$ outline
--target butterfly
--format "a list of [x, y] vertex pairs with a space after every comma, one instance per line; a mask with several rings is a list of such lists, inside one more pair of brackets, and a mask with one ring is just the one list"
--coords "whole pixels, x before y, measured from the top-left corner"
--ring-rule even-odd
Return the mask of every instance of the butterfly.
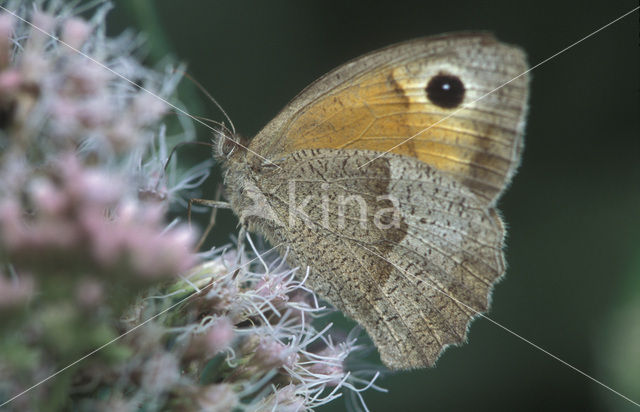
[[338, 67], [308, 86], [249, 142], [228, 134], [220, 139], [217, 152], [225, 172], [225, 195], [244, 228], [262, 235], [286, 254], [289, 265], [311, 267], [306, 285], [364, 327], [379, 350], [382, 362], [393, 370], [432, 366], [448, 345], [464, 343], [471, 320], [488, 310], [493, 286], [505, 273], [503, 250], [505, 229], [495, 205], [520, 163], [527, 108], [528, 85], [526, 56], [519, 48], [499, 42], [489, 33], [454, 33], [411, 40], [367, 54]]

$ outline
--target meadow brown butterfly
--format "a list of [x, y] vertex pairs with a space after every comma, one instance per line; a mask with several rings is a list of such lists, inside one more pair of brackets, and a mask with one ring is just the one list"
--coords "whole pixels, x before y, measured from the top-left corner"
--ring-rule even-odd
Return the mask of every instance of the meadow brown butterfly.
[[501, 43], [487, 33], [458, 33], [418, 39], [388, 47], [348, 62], [315, 81], [295, 98], [247, 144], [235, 136], [224, 136], [217, 149], [225, 170], [226, 195], [242, 226], [263, 235], [273, 245], [279, 245], [291, 266], [311, 266], [308, 286], [364, 327], [379, 350], [383, 363], [394, 370], [432, 366], [445, 347], [463, 342], [472, 319], [488, 309], [492, 287], [505, 271], [503, 252], [504, 226], [494, 206], [515, 172], [520, 159], [528, 93], [527, 64], [521, 49]]

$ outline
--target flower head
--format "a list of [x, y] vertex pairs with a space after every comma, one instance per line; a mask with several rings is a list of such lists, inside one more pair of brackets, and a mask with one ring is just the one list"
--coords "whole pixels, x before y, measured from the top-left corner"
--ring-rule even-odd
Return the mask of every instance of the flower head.
[[[0, 341], [0, 393], [13, 394], [30, 387], [38, 388], [12, 405], [19, 409], [37, 409], [46, 398], [48, 409], [133, 410], [144, 404], [145, 410], [309, 410], [338, 398], [342, 389], [358, 392], [373, 385], [377, 375], [363, 382], [345, 368], [345, 358], [358, 349], [354, 336], [335, 344], [330, 325], [318, 329], [314, 321], [328, 313], [298, 273], [268, 251], [246, 252], [242, 246], [195, 255], [195, 234], [189, 226], [166, 217], [172, 204], [184, 204], [184, 193], [195, 188], [208, 176], [209, 161], [183, 171], [168, 159], [167, 127], [162, 123], [179, 80], [178, 69], [155, 70], [144, 67], [135, 56], [132, 37], [105, 38], [103, 17], [110, 4], [96, 0], [95, 17], [88, 21], [76, 16], [73, 7], [60, 0], [0, 1], [10, 12], [0, 13], [0, 253], [0, 312], [13, 311], [0, 322], [5, 337]], [[43, 380], [67, 364], [74, 365], [72, 378], [63, 381]], [[176, 137], [183, 141], [193, 138], [189, 124], [183, 120], [184, 132]], [[133, 78], [145, 89], [134, 86], [127, 79]], [[60, 33], [60, 41], [46, 33]], [[75, 364], [87, 352], [93, 355]]]

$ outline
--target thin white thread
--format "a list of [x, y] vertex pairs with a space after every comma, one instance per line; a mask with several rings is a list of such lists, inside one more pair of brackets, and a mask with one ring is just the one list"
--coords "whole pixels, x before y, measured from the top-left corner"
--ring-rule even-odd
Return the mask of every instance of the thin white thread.
[[[115, 342], [151, 321], [192, 298], [199, 295], [208, 288], [212, 287], [215, 283], [211, 282], [198, 292], [197, 291], [160, 312], [106, 343], [97, 348], [80, 358], [55, 372], [47, 377], [21, 392], [15, 395], [0, 405], [0, 408], [4, 406], [42, 384], [89, 357]], [[259, 258], [259, 255], [244, 264], [237, 267], [221, 276], [225, 276], [230, 273], [246, 266]], [[262, 254], [265, 255], [281, 245], [273, 247]]]
[[[6, 12], [33, 28], [39, 31], [47, 36], [63, 45], [106, 70], [145, 92], [161, 101], [169, 106], [173, 109], [189, 117], [198, 123], [206, 127], [215, 132], [217, 132], [217, 130], [201, 120], [183, 110], [139, 84], [138, 84], [79, 50], [70, 45], [59, 38], [49, 33], [43, 29], [37, 26], [4, 7], [0, 5], [0, 9]], [[232, 141], [237, 145], [279, 169], [281, 169], [278, 165], [269, 160], [236, 141]], [[227, 139], [232, 140], [229, 136], [223, 134], [224, 138]]]
[[538, 63], [522, 73], [478, 98], [470, 102], [463, 105], [458, 109], [410, 137], [378, 155], [371, 160], [363, 164], [359, 168], [363, 167], [383, 156], [416, 137], [455, 115], [462, 110], [470, 108], [470, 106], [474, 104], [507, 85], [530, 72], [536, 68], [544, 64], [589, 38], [613, 24], [630, 14], [638, 10], [640, 7], [637, 7], [624, 14], [575, 42], [549, 57]]
[[[443, 291], [432, 282], [426, 278], [426, 282], [430, 284], [436, 291], [462, 305], [474, 312], [477, 315], [485, 319], [528, 344], [556, 360], [580, 374], [605, 388], [624, 399], [637, 406], [640, 407], [640, 404], [586, 373], [543, 348], [527, 339], [503, 325], [456, 298]], [[409, 273], [399, 267], [395, 264], [384, 257], [362, 245], [358, 245], [362, 248], [395, 267], [400, 272], [412, 277], [417, 278], [416, 276]]]

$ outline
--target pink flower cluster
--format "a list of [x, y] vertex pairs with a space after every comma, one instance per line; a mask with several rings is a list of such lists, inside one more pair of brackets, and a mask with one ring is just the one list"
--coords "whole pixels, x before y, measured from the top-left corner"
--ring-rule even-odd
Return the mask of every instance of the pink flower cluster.
[[[61, 30], [61, 44], [52, 44], [52, 39], [38, 29], [21, 24], [16, 28], [17, 19], [6, 13], [0, 14], [0, 103], [8, 130], [24, 144], [37, 142], [42, 150], [68, 149], [72, 145], [84, 144], [83, 150], [102, 157], [125, 153], [130, 150], [139, 150], [150, 143], [154, 136], [153, 128], [167, 111], [167, 107], [162, 100], [143, 91], [119, 77], [117, 73], [129, 78], [145, 78], [143, 86], [152, 87], [161, 81], [149, 72], [140, 73], [141, 66], [129, 57], [126, 50], [112, 50], [120, 54], [103, 63], [90, 55], [103, 48], [127, 45], [123, 40], [117, 44], [102, 43], [99, 37], [92, 37], [93, 26], [81, 19], [70, 16], [61, 20], [35, 10], [31, 22], [38, 28], [49, 33]], [[14, 47], [19, 42], [20, 48]]]
[[193, 233], [185, 226], [177, 226], [165, 231], [165, 205], [153, 202], [144, 202], [126, 197], [126, 189], [116, 175], [84, 166], [74, 154], [68, 154], [50, 166], [37, 177], [29, 178], [20, 196], [8, 196], [0, 201], [0, 244], [14, 264], [34, 270], [47, 269], [50, 273], [58, 271], [69, 271], [122, 276], [141, 276], [149, 279], [175, 276], [191, 267], [196, 262], [192, 250], [194, 239]]
[[[202, 410], [289, 411], [312, 410], [341, 396], [342, 388], [355, 395], [366, 410], [359, 393], [373, 386], [378, 373], [356, 376], [345, 368], [345, 358], [360, 348], [353, 335], [335, 342], [327, 327], [316, 327], [314, 320], [329, 313], [281, 257], [269, 260], [269, 254], [254, 247], [251, 256], [243, 248], [194, 254], [194, 233], [186, 226], [166, 218], [176, 193], [194, 188], [207, 177], [209, 162], [181, 171], [171, 163], [165, 168], [167, 156], [166, 128], [160, 123], [168, 108], [157, 96], [171, 97], [180, 77], [171, 69], [162, 74], [145, 68], [131, 55], [131, 38], [106, 39], [102, 19], [109, 5], [104, 2], [90, 22], [74, 17], [73, 3], [59, 0], [0, 0], [1, 4], [34, 24], [38, 29], [9, 14], [0, 12], [0, 312], [14, 311], [0, 322], [8, 338], [0, 341], [0, 403], [29, 387], [37, 389], [18, 397], [8, 406], [17, 410], [70, 410]], [[64, 380], [52, 374], [66, 365], [75, 365]], [[137, 80], [155, 96], [134, 86], [124, 78]], [[60, 34], [61, 43], [41, 31]], [[191, 139], [187, 125], [180, 141]], [[10, 359], [30, 359], [19, 365]]]
[[[72, 9], [52, 2], [48, 5], [59, 14], [54, 16], [41, 11], [42, 1], [35, 6], [11, 0], [3, 5], [17, 14], [0, 13], [0, 177], [0, 256], [16, 268], [16, 273], [32, 272], [31, 289], [37, 289], [43, 275], [63, 274], [72, 276], [107, 277], [93, 283], [93, 287], [77, 287], [78, 291], [100, 295], [96, 287], [107, 279], [127, 280], [141, 284], [156, 279], [173, 278], [190, 268], [196, 261], [193, 249], [195, 235], [184, 225], [167, 225], [166, 218], [170, 197], [178, 189], [170, 187], [161, 169], [166, 157], [163, 126], [159, 122], [168, 109], [161, 99], [135, 87], [118, 75], [133, 78], [162, 95], [170, 94], [176, 84], [175, 75], [167, 76], [144, 68], [130, 55], [131, 39], [126, 37], [113, 40], [94, 34], [96, 22], [89, 22], [74, 16]], [[176, 179], [183, 187], [207, 173], [200, 169], [194, 175]], [[45, 33], [60, 33], [60, 42]], [[30, 20], [33, 27], [20, 19], [20, 14]]]
[[[331, 324], [318, 331], [311, 321], [330, 312], [319, 305], [314, 294], [294, 277], [295, 271], [288, 269], [280, 257], [268, 263], [268, 253], [260, 253], [254, 249], [255, 258], [251, 260], [233, 251], [221, 254], [196, 267], [180, 286], [169, 295], [174, 297], [195, 292], [189, 299], [189, 316], [199, 321], [170, 329], [176, 334], [176, 348], [184, 347], [184, 361], [191, 366], [184, 368], [199, 370], [213, 359], [219, 359], [218, 366], [208, 371], [209, 379], [215, 383], [203, 388], [196, 396], [201, 407], [206, 409], [217, 398], [237, 408], [251, 411], [274, 410], [310, 410], [340, 397], [343, 388], [360, 397], [360, 392], [371, 387], [382, 390], [372, 384], [378, 375], [371, 372], [367, 379], [358, 378], [345, 369], [345, 359], [359, 348], [355, 336], [349, 336], [336, 345], [329, 333]], [[249, 393], [251, 401], [245, 401]], [[357, 388], [358, 383], [365, 388]]]

